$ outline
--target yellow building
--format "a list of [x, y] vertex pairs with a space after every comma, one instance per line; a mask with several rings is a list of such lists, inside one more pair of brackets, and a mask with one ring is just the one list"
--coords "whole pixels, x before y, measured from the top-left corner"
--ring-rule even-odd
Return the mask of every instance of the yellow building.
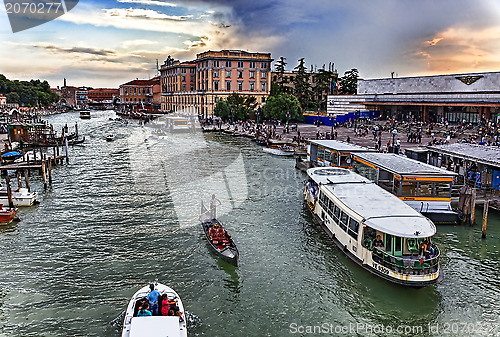
[[237, 50], [223, 50], [221, 51], [209, 51], [198, 54], [196, 60], [187, 62], [182, 62], [175, 60], [169, 56], [161, 67], [162, 102], [161, 109], [165, 112], [176, 112], [209, 116], [213, 114], [214, 107], [219, 100], [226, 99], [231, 93], [236, 93], [255, 97], [259, 107], [265, 103], [270, 93], [271, 85], [271, 53], [253, 53]]

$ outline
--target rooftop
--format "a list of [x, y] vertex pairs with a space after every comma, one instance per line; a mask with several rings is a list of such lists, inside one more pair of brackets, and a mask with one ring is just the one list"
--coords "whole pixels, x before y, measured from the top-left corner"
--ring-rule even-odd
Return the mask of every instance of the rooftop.
[[416, 160], [392, 153], [377, 153], [359, 153], [355, 155], [355, 158], [359, 158], [376, 166], [390, 172], [402, 175], [409, 175], [416, 176], [420, 175], [453, 176], [457, 175], [456, 173], [424, 163], [420, 162]]
[[374, 152], [375, 150], [364, 147], [349, 143], [335, 140], [311, 140], [311, 144], [315, 144], [329, 149], [348, 152]]
[[465, 143], [453, 143], [455, 144], [442, 145], [428, 146], [428, 149], [434, 151], [443, 153], [455, 156], [461, 158], [475, 161], [479, 163], [496, 166], [500, 166], [500, 148], [498, 147]]

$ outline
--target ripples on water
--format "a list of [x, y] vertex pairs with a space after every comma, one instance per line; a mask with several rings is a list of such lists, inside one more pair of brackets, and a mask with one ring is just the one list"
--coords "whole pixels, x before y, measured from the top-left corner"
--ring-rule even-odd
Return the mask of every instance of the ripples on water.
[[[307, 325], [329, 324], [343, 326], [356, 323], [397, 326], [403, 324], [424, 326], [423, 335], [427, 335], [427, 324], [462, 322], [497, 322], [500, 315], [499, 292], [499, 217], [491, 213], [487, 240], [480, 240], [480, 227], [439, 227], [435, 240], [443, 250], [445, 279], [439, 286], [420, 289], [410, 289], [390, 284], [361, 269], [342, 254], [313, 222], [302, 202], [301, 192], [305, 179], [304, 174], [295, 170], [293, 160], [266, 155], [251, 141], [214, 134], [172, 136], [166, 141], [150, 138], [150, 129], [133, 122], [126, 126], [107, 119], [115, 116], [110, 112], [96, 112], [90, 121], [81, 121], [75, 113], [48, 117], [58, 130], [66, 123], [71, 127], [78, 121], [80, 133], [88, 138], [84, 146], [70, 148], [70, 165], [59, 166], [54, 171], [54, 185], [43, 193], [41, 206], [20, 210], [22, 222], [0, 230], [0, 336], [119, 336], [125, 307], [134, 292], [155, 278], [173, 287], [180, 294], [189, 313], [190, 336], [290, 336], [290, 324]], [[207, 200], [213, 189], [224, 202], [221, 218], [237, 242], [241, 257], [239, 268], [228, 265], [210, 253], [198, 223], [185, 223], [198, 214], [201, 196]], [[40, 176], [36, 172], [31, 179], [33, 188], [42, 192]], [[116, 141], [108, 143], [103, 138], [108, 133], [116, 133]]]

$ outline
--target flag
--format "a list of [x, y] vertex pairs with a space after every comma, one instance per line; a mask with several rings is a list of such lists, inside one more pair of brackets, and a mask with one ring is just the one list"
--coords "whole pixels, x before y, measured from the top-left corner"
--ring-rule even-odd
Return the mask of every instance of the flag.
[[332, 91], [336, 90], [335, 89], [335, 87], [332, 81], [330, 84], [330, 86]]
[[338, 91], [340, 88], [340, 82], [338, 81], [336, 81], [336, 87]]

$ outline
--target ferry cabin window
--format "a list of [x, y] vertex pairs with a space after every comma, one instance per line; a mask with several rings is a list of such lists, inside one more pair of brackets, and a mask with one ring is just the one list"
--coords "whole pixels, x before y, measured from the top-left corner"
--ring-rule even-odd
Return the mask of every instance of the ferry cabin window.
[[330, 200], [328, 200], [328, 204], [327, 213], [331, 216], [333, 216], [334, 203]]
[[344, 230], [345, 231], [347, 230], [347, 226], [349, 218], [347, 214], [343, 212], [341, 212], [341, 214], [339, 224], [340, 228]]
[[334, 212], [335, 217], [338, 223], [340, 214], [340, 209], [339, 207], [335, 205]]
[[393, 193], [397, 195], [401, 195], [400, 191], [400, 187], [401, 183], [400, 180], [396, 179], [394, 179], [393, 189]]
[[334, 164], [336, 166], [340, 165], [339, 164], [338, 159], [338, 154], [333, 152], [330, 155], [330, 162]]
[[432, 196], [434, 195], [433, 190], [433, 182], [419, 182], [418, 187], [418, 195], [421, 196]]
[[436, 196], [445, 197], [450, 197], [451, 193], [451, 184], [448, 182], [436, 182], [435, 185], [435, 194]]
[[358, 222], [351, 218], [349, 221], [349, 227], [348, 234], [352, 237], [357, 240], [358, 236], [359, 224]]
[[361, 163], [357, 161], [353, 161], [353, 163], [354, 171], [367, 178], [371, 181], [373, 182], [377, 182], [377, 178], [378, 174], [377, 169], [368, 166]]
[[401, 195], [406, 196], [414, 196], [416, 195], [417, 187], [417, 182], [409, 182], [406, 181], [402, 182], [402, 191]]
[[347, 166], [351, 166], [351, 162], [352, 160], [350, 156], [342, 156], [341, 154], [340, 159], [340, 166], [342, 167]]
[[318, 148], [317, 157], [319, 159], [323, 159], [324, 155], [324, 150], [320, 148]]

